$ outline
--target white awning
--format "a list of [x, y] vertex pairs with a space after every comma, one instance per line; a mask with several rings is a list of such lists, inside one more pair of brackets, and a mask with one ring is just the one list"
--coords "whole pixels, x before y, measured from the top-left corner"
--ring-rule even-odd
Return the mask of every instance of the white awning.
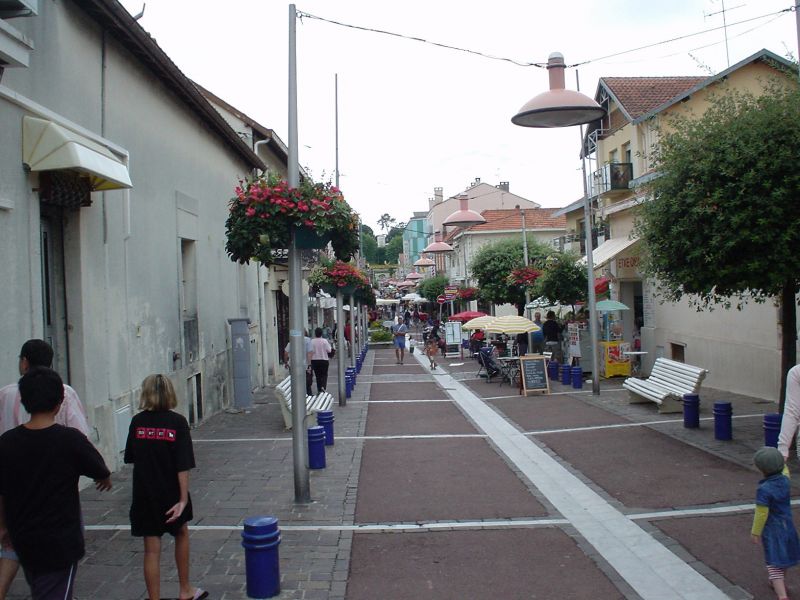
[[[594, 249], [592, 254], [593, 258], [593, 268], [597, 269], [602, 267], [620, 253], [628, 248], [635, 243], [639, 241], [638, 238], [633, 239], [623, 238], [614, 238], [604, 242]], [[581, 264], [586, 264], [586, 256], [580, 259]]]
[[48, 120], [25, 116], [23, 120], [22, 152], [23, 162], [33, 171], [44, 171], [69, 169], [79, 171], [89, 176], [93, 191], [111, 190], [132, 187], [127, 166], [109, 149], [63, 126]]

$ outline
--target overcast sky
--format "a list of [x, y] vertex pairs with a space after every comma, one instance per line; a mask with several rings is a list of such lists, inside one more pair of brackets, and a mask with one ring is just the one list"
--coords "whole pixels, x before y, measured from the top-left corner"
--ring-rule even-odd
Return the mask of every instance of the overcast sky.
[[[548, 207], [565, 206], [582, 196], [578, 129], [545, 130], [516, 127], [509, 120], [526, 101], [547, 88], [547, 71], [391, 36], [354, 29], [305, 17], [297, 25], [299, 163], [317, 179], [332, 177], [335, 169], [334, 75], [338, 73], [340, 184], [346, 198], [377, 233], [376, 221], [384, 211], [405, 222], [413, 211], [426, 211], [434, 187], [444, 187], [445, 198], [461, 192], [477, 177], [493, 185], [508, 180], [512, 192]], [[552, 51], [562, 52], [568, 65], [577, 63], [582, 92], [594, 96], [600, 76], [711, 75], [728, 67], [721, 0], [672, 0], [664, 3], [641, 0], [578, 0], [554, 2], [507, 0], [474, 3], [446, 0], [408, 0], [392, 3], [370, 0], [299, 0], [296, 10], [334, 21], [419, 38], [526, 63], [544, 63]], [[185, 74], [288, 141], [288, 3], [271, 0], [229, 0], [213, 3], [184, 0], [146, 0], [145, 14], [139, 21]], [[794, 12], [776, 13], [793, 5], [792, 0], [725, 0], [729, 57], [732, 65], [765, 47], [782, 56], [797, 57], [797, 36]], [[714, 28], [718, 30], [608, 58], [602, 57]], [[143, 0], [122, 0], [132, 15], [141, 11]], [[576, 69], [567, 70], [567, 87], [576, 88]]]

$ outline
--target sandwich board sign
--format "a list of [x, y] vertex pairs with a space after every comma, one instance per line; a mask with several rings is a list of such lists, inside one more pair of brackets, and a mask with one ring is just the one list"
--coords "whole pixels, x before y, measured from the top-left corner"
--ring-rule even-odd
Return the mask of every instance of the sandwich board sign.
[[529, 392], [546, 394], [550, 394], [549, 381], [546, 365], [546, 358], [542, 355], [527, 355], [520, 357], [520, 378], [523, 394], [527, 396]]

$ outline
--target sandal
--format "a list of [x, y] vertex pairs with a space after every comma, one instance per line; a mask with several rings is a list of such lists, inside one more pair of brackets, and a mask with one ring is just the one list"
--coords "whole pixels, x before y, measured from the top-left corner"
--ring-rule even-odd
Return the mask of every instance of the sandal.
[[184, 598], [178, 597], [178, 600], [203, 600], [209, 597], [209, 593], [201, 588], [196, 588], [194, 595], [190, 598]]

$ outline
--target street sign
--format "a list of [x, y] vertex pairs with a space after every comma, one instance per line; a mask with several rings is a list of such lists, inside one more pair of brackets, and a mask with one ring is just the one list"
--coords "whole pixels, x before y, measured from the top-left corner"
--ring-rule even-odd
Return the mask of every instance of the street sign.
[[457, 295], [458, 291], [458, 286], [447, 286], [444, 290], [444, 296], [446, 301], [451, 301], [455, 299]]
[[438, 297], [437, 295], [436, 302], [439, 304], [443, 304], [447, 301], [445, 296], [443, 295], [439, 295]]

